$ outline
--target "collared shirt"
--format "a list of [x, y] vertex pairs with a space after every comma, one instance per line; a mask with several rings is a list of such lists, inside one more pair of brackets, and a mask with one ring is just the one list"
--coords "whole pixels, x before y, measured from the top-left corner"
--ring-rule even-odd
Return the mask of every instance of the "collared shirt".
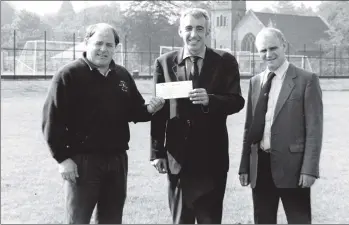
[[[279, 95], [285, 76], [287, 70], [289, 66], [289, 63], [286, 59], [285, 62], [275, 71], [274, 72], [276, 76], [272, 79], [271, 88], [269, 93], [269, 97], [268, 101], [267, 110], [265, 117], [265, 124], [263, 137], [260, 143], [261, 148], [265, 150], [266, 150], [270, 149], [271, 125], [272, 127], [274, 117], [274, 113], [277, 102]], [[270, 71], [271, 70], [267, 69], [266, 70], [263, 75], [262, 85], [267, 81], [267, 77]]]
[[86, 63], [89, 67], [91, 71], [94, 69], [95, 69], [100, 72], [100, 74], [101, 74], [106, 77], [107, 75], [108, 77], [108, 75], [112, 68], [113, 70], [115, 67], [115, 62], [112, 60], [109, 66], [109, 68], [105, 74], [101, 73], [100, 70], [94, 65], [86, 58], [86, 52], [83, 52], [82, 54], [82, 58]]
[[[189, 75], [193, 65], [193, 63], [190, 57], [192, 57], [192, 56], [186, 48], [184, 48], [182, 61], [185, 60], [185, 64], [186, 68], [187, 80], [189, 77]], [[203, 65], [203, 61], [205, 57], [206, 49], [206, 45], [204, 49], [204, 50], [197, 55], [195, 55], [199, 57], [197, 64], [198, 62], [199, 76]]]

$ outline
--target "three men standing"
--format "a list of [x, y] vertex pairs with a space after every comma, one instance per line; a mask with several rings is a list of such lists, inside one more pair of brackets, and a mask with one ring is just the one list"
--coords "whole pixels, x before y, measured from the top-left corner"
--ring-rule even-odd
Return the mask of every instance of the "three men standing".
[[[127, 166], [127, 154], [129, 135], [128, 121], [151, 121], [151, 163], [161, 173], [167, 173], [169, 202], [173, 223], [221, 223], [223, 202], [229, 166], [228, 137], [226, 122], [228, 116], [238, 112], [244, 107], [245, 101], [241, 94], [239, 67], [234, 55], [207, 47], [205, 41], [210, 32], [208, 12], [194, 7], [182, 13], [178, 32], [184, 43], [183, 49], [161, 55], [155, 62], [154, 84], [178, 81], [193, 80], [193, 90], [189, 94], [189, 98], [164, 100], [155, 97], [146, 105], [132, 78], [125, 68], [115, 64], [112, 57], [119, 38], [114, 28], [106, 24], [97, 24], [89, 27], [85, 37], [86, 51], [81, 58], [61, 68], [54, 77], [44, 107], [42, 129], [53, 156], [57, 161], [64, 179], [68, 223], [89, 223], [93, 209], [97, 203], [97, 223], [121, 223], [123, 208], [126, 196]], [[251, 184], [253, 199], [255, 223], [276, 223], [278, 204], [281, 197], [289, 223], [311, 223], [310, 187], [319, 176], [319, 164], [322, 140], [323, 118], [322, 94], [318, 77], [287, 62], [285, 55], [286, 42], [282, 32], [273, 28], [265, 28], [257, 35], [256, 46], [261, 57], [267, 64], [267, 70], [250, 79], [242, 155], [239, 171], [241, 186]]]

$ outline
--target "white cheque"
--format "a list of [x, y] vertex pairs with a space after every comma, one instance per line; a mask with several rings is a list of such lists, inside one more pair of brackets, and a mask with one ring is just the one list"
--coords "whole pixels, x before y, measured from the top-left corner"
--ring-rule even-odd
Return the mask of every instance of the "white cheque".
[[192, 81], [178, 81], [176, 82], [172, 82], [162, 83], [156, 84], [156, 95], [157, 97], [161, 97], [165, 99], [184, 98], [190, 97], [189, 96], [189, 92], [193, 90], [193, 86]]

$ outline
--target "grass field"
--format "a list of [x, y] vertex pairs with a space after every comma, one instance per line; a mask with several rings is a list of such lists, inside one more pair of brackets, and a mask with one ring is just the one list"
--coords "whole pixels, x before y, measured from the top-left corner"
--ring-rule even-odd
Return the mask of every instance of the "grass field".
[[[40, 126], [42, 106], [50, 81], [1, 81], [1, 90], [1, 223], [62, 223], [64, 215], [62, 181], [57, 169], [55, 161], [50, 157], [48, 149], [43, 139]], [[349, 91], [333, 91], [337, 90], [348, 90], [348, 80], [340, 81], [322, 80], [324, 108], [324, 135], [320, 169], [321, 178], [315, 184], [312, 190], [313, 223], [349, 223], [349, 163], [345, 163], [349, 158], [348, 142], [349, 126]], [[169, 210], [167, 204], [167, 189], [166, 176], [158, 174], [149, 163], [149, 123], [131, 124], [131, 136], [129, 156], [128, 196], [124, 213], [124, 223], [171, 223]], [[224, 210], [223, 223], [233, 224], [238, 223], [253, 223], [251, 189], [240, 187], [237, 174], [240, 156], [245, 109], [237, 114], [229, 117], [228, 121], [230, 144], [230, 168], [224, 204]], [[137, 85], [146, 99], [150, 97], [151, 81], [137, 81]], [[241, 83], [244, 97], [246, 97], [248, 81], [243, 79]], [[283, 210], [279, 210], [279, 223], [287, 223]]]

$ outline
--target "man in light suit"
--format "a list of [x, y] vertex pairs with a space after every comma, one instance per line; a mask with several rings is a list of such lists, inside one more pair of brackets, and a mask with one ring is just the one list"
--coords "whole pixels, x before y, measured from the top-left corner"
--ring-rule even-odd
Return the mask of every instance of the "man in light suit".
[[284, 36], [277, 28], [263, 28], [256, 38], [256, 47], [262, 60], [266, 62], [268, 68], [263, 72], [251, 78], [249, 87], [242, 155], [239, 172], [241, 185], [246, 186], [250, 184], [252, 189], [255, 223], [263, 223], [273, 224], [277, 223], [277, 212], [280, 197], [284, 207], [288, 222], [304, 224], [311, 223], [311, 211], [310, 188], [319, 176], [319, 165], [322, 142], [323, 124], [323, 112], [322, 93], [319, 83], [319, 78], [313, 73], [308, 72], [289, 63], [285, 57], [286, 43]]
[[221, 223], [222, 215], [222, 207], [226, 184], [227, 174], [229, 166], [228, 137], [226, 122], [227, 116], [238, 112], [244, 107], [244, 100], [241, 95], [240, 76], [236, 59], [230, 53], [209, 48], [205, 46], [205, 40], [209, 33], [209, 17], [207, 11], [200, 9], [190, 9], [182, 13], [180, 21], [179, 34], [183, 38], [184, 46], [181, 50], [167, 53], [159, 57], [155, 63], [154, 84], [159, 83], [189, 80], [193, 81], [193, 91], [189, 93], [189, 98], [174, 99], [166, 100], [163, 109], [154, 114], [151, 121], [151, 158], [153, 166], [161, 173], [167, 173], [169, 184], [168, 193], [170, 209], [172, 214], [173, 223], [199, 223]]

